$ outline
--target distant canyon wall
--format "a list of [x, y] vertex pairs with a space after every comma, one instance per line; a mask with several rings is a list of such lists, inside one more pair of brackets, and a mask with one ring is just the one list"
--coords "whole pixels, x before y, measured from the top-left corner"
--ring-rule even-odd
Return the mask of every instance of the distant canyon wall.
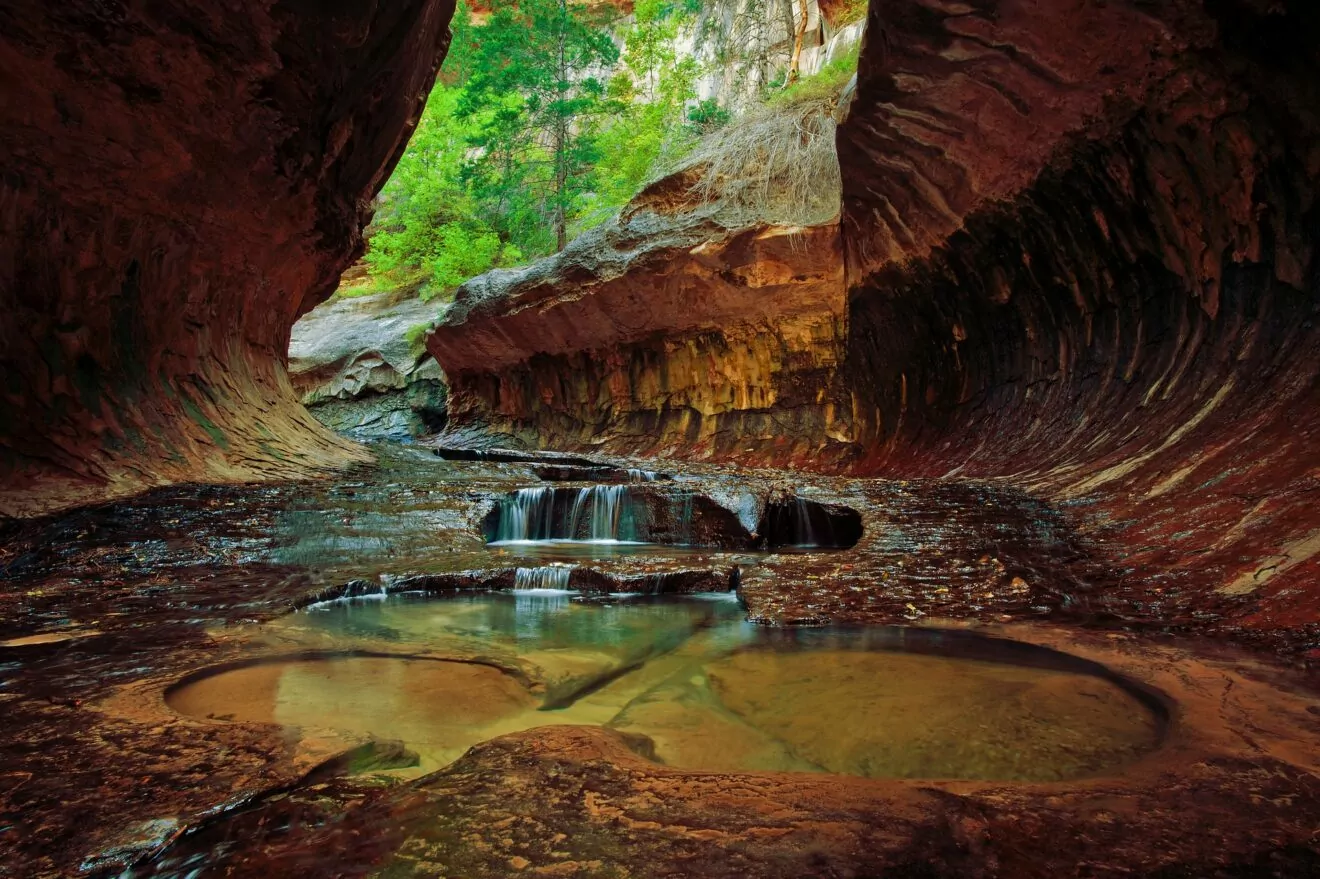
[[466, 285], [446, 319], [433, 330], [427, 345], [449, 378], [449, 422], [456, 427], [478, 427], [516, 443], [627, 454], [667, 454], [723, 459], [757, 458], [797, 466], [832, 460], [837, 467], [855, 454], [840, 369], [846, 342], [842, 256], [837, 224], [791, 227], [755, 224], [735, 229], [690, 217], [683, 223], [646, 210], [588, 234], [555, 257], [525, 269], [493, 272]]

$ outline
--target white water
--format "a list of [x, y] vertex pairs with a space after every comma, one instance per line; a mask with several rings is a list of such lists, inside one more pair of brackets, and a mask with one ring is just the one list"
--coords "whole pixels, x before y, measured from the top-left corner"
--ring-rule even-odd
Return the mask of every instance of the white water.
[[812, 523], [811, 508], [804, 499], [797, 496], [794, 500], [796, 511], [794, 527], [795, 546], [807, 548], [820, 546], [821, 542], [815, 531]]
[[544, 487], [520, 489], [501, 503], [500, 518], [495, 543], [574, 541], [585, 531], [585, 539], [590, 542], [631, 542], [633, 528], [632, 501], [627, 485], [597, 485], [580, 489], [570, 504], [565, 503], [568, 493], [564, 490]]
[[516, 569], [514, 587], [515, 591], [537, 590], [542, 591], [564, 591], [568, 589], [573, 566], [567, 565], [551, 565], [540, 567], [528, 568], [520, 567]]

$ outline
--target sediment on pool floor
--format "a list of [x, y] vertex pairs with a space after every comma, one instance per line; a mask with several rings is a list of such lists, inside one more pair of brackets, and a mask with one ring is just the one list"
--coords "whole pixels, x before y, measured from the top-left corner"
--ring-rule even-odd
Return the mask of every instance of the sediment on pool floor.
[[[601, 726], [651, 739], [656, 760], [672, 767], [727, 772], [831, 772], [877, 778], [952, 778], [1047, 781], [1111, 773], [1161, 745], [1169, 721], [1165, 703], [1152, 691], [1095, 662], [1033, 645], [966, 632], [903, 628], [772, 630], [746, 625], [740, 609], [730, 602], [674, 597], [595, 603], [534, 591], [332, 606], [323, 613], [273, 623], [282, 643], [390, 645], [395, 655], [365, 649], [298, 653], [202, 669], [169, 688], [165, 698], [176, 711], [203, 719], [276, 723], [295, 729], [342, 729], [348, 734], [394, 737], [422, 752], [426, 768], [436, 768], [482, 740], [549, 724]], [[471, 701], [478, 689], [504, 695], [493, 701]]]

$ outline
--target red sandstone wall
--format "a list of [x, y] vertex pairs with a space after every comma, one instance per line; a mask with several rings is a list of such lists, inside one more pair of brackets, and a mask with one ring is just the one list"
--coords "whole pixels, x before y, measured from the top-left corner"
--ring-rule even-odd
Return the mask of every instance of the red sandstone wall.
[[839, 369], [846, 338], [842, 261], [837, 224], [803, 227], [753, 226], [733, 231], [712, 222], [680, 224], [669, 230], [653, 219], [644, 221], [645, 242], [624, 228], [582, 239], [560, 255], [523, 270], [496, 272], [468, 283], [444, 321], [428, 336], [428, 348], [448, 377], [450, 426], [477, 428], [536, 446], [624, 454], [650, 454], [721, 460], [740, 460], [836, 470], [860, 452], [851, 432], [851, 409]]
[[283, 366], [291, 323], [332, 291], [341, 272], [361, 250], [361, 226], [369, 216], [369, 202], [406, 142], [444, 51], [453, 0], [239, 2], [228, 6], [17, 0], [0, 9], [0, 439], [0, 514], [26, 514], [129, 492], [163, 481], [252, 479], [296, 475], [361, 459], [363, 453], [325, 432], [293, 400]]
[[1320, 505], [1320, 340], [1317, 336], [1320, 149], [1320, 15], [1312, 4], [1229, 3], [987, 2], [974, 3], [894, 2], [874, 9], [853, 116], [840, 131], [851, 307], [850, 372], [861, 377], [858, 408], [869, 417], [869, 474], [1005, 477], [1068, 505], [1077, 520], [1111, 548], [1121, 576], [1100, 605], [1120, 613], [1185, 622], [1194, 614], [1230, 616], [1238, 626], [1320, 631]]

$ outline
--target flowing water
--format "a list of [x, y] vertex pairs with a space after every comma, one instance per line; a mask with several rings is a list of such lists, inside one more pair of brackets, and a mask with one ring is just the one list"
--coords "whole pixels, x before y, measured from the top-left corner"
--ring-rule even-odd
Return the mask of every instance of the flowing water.
[[294, 741], [323, 741], [327, 732], [349, 738], [398, 739], [420, 756], [415, 772], [439, 769], [474, 744], [505, 733], [556, 724], [597, 725], [637, 735], [631, 741], [651, 741], [644, 754], [666, 765], [700, 770], [833, 772], [873, 777], [1053, 780], [1105, 773], [1156, 747], [1164, 727], [1159, 711], [1096, 665], [1042, 649], [960, 633], [905, 628], [772, 630], [745, 623], [739, 604], [727, 596], [619, 596], [593, 601], [545, 588], [569, 568], [555, 566], [523, 577], [524, 589], [509, 594], [333, 603], [268, 624], [281, 643], [329, 644], [356, 654], [272, 661], [190, 679], [167, 695], [173, 709], [213, 720], [277, 722]]
[[518, 591], [533, 590], [562, 591], [568, 588], [573, 566], [556, 564], [547, 566], [535, 567], [518, 567], [515, 572], [514, 590]]
[[626, 485], [609, 484], [584, 487], [576, 491], [548, 487], [522, 488], [501, 501], [494, 543], [540, 542], [549, 541], [636, 542], [635, 517], [631, 495]]

